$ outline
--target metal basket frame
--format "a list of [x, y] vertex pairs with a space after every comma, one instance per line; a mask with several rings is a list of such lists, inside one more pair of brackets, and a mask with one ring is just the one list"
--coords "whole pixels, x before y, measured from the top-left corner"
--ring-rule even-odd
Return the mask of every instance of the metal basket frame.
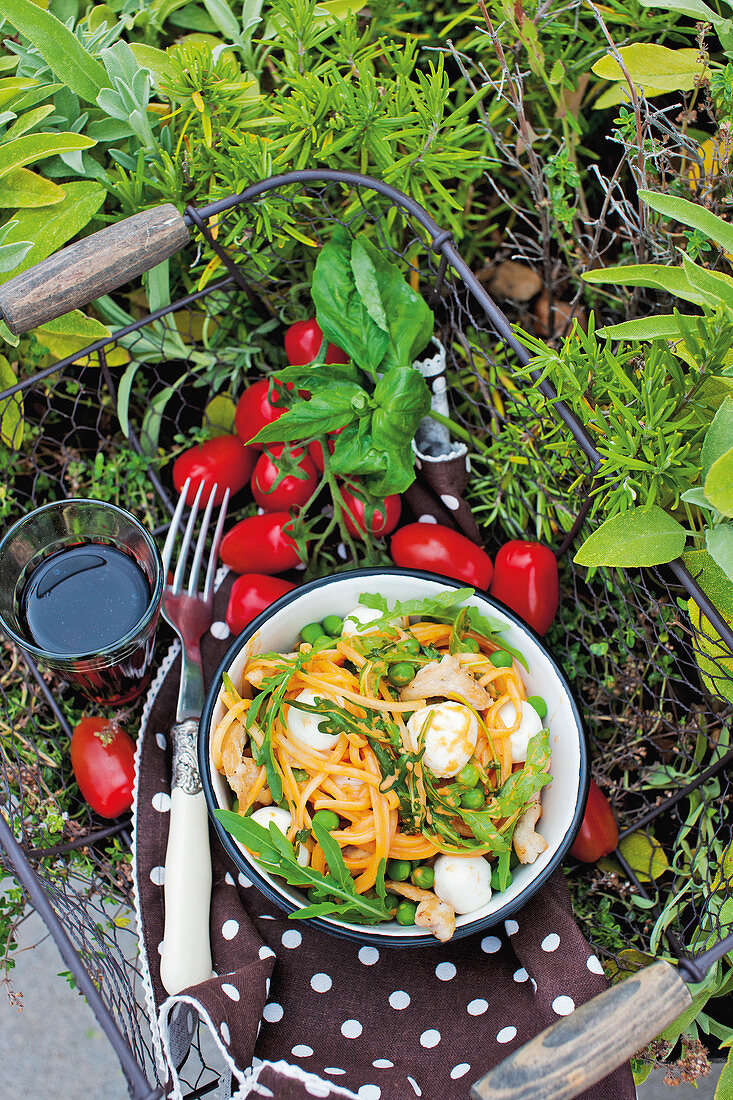
[[[227, 276], [94, 342], [1, 392], [0, 399], [27, 391], [50, 376], [61, 372], [85, 356], [96, 354], [109, 391], [114, 394], [114, 383], [105, 359], [106, 349], [123, 337], [234, 284], [254, 299], [252, 289], [237, 262], [223, 249], [209, 229], [209, 220], [234, 208], [247, 206], [265, 194], [295, 184], [343, 184], [360, 194], [362, 189], [375, 192], [413, 218], [427, 233], [431, 250], [439, 259], [433, 294], [439, 296], [450, 271], [464, 284], [497, 333], [524, 367], [531, 358], [514, 334], [508, 320], [461, 257], [450, 230], [442, 229], [419, 203], [384, 182], [356, 173], [324, 170], [302, 170], [279, 175], [258, 182], [240, 193], [202, 207], [186, 206], [185, 223], [197, 228], [228, 271]], [[31, 860], [46, 856], [62, 856], [71, 850], [118, 833], [129, 842], [127, 820], [86, 834], [76, 842], [24, 851], [0, 813], [0, 843], [30, 903], [41, 916], [118, 1057], [133, 1100], [152, 1100], [163, 1095], [163, 1088], [151, 1086], [141, 1062], [111, 1013], [32, 867]], [[602, 461], [588, 434], [565, 403], [559, 400], [551, 384], [534, 373], [531, 377], [583, 454], [591, 480], [596, 478]], [[733, 762], [733, 748], [669, 798], [662, 800], [620, 834], [621, 838], [652, 823]], [[680, 559], [668, 566], [681, 588], [693, 599], [725, 643], [733, 650], [733, 631]], [[665, 934], [670, 951], [676, 956], [687, 981], [701, 981], [709, 965], [733, 947], [733, 934], [693, 960], [672, 931]], [[34, 661], [27, 656], [28, 666], [57, 722], [69, 737], [72, 732]], [[564, 555], [580, 532], [591, 500], [587, 498], [557, 555]], [[170, 496], [154, 469], [149, 469], [151, 483], [165, 508], [172, 514], [173, 507]], [[648, 896], [643, 883], [618, 851], [614, 854], [641, 896]], [[215, 1081], [186, 1094], [189, 1099], [204, 1095], [217, 1086]], [[132, 447], [140, 454], [144, 453], [132, 427], [128, 436]]]

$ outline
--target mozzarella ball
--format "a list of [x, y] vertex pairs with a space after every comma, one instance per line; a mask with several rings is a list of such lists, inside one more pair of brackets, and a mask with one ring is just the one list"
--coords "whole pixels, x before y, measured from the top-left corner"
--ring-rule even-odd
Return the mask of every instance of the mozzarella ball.
[[418, 750], [420, 730], [432, 714], [425, 738], [425, 752], [422, 758], [423, 763], [436, 777], [447, 778], [455, 776], [469, 760], [476, 745], [478, 733], [478, 723], [475, 715], [466, 705], [458, 702], [448, 701], [442, 703], [418, 708], [407, 721], [407, 731], [414, 751]]
[[[518, 762], [526, 761], [529, 740], [544, 728], [542, 719], [533, 706], [524, 699], [520, 704], [520, 723], [518, 728], [510, 737], [513, 761]], [[498, 716], [507, 728], [511, 727], [516, 722], [516, 710], [513, 702], [507, 701], [498, 711]]]
[[344, 616], [344, 623], [342, 633], [342, 637], [348, 637], [370, 633], [369, 624], [383, 618], [383, 612], [377, 609], [371, 608], [362, 605], [358, 605]]
[[[292, 815], [286, 808], [277, 806], [263, 806], [251, 813], [251, 819], [269, 831], [269, 826], [272, 822], [285, 837], [292, 823]], [[298, 848], [297, 861], [300, 866], [307, 866], [310, 859], [310, 854], [305, 844], [300, 844]]]
[[310, 705], [315, 705], [317, 698], [327, 698], [334, 702], [338, 701], [322, 692], [316, 694], [310, 690], [303, 690], [288, 704], [286, 722], [287, 728], [292, 738], [301, 745], [319, 752], [328, 751], [336, 742], [339, 734], [331, 734], [322, 730], [321, 726], [327, 724], [327, 718], [309, 711], [297, 709], [297, 702], [304, 702]]
[[434, 866], [435, 877], [434, 884], [434, 892], [444, 902], [451, 906], [457, 914], [471, 913], [487, 904], [492, 897], [491, 882], [491, 867], [487, 860], [482, 857], [463, 857], [441, 854], [436, 860]]

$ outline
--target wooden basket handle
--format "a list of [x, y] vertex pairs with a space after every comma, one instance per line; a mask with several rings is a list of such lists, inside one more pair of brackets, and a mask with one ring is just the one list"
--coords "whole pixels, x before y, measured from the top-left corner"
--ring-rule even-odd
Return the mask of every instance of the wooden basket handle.
[[18, 335], [87, 304], [149, 270], [179, 250], [189, 239], [189, 230], [182, 216], [172, 204], [166, 204], [134, 215], [70, 245], [0, 286], [0, 314], [13, 334]]
[[662, 961], [640, 971], [582, 1005], [570, 1015], [560, 1019], [514, 1053], [473, 1085], [471, 1092], [472, 1100], [571, 1100], [612, 1071], [655, 1038], [690, 1005], [692, 998], [684, 981], [673, 967]]

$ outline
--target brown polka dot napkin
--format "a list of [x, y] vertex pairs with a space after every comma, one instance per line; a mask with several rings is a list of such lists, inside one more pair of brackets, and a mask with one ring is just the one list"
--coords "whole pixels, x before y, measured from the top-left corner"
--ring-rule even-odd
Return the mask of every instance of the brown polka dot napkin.
[[[166, 734], [174, 719], [179, 659], [166, 662], [149, 694], [138, 751], [138, 788], [134, 813], [136, 894], [141, 957], [161, 1076], [173, 1097], [182, 1095], [176, 1069], [184, 1060], [199, 1021], [206, 1024], [214, 1039], [223, 1080], [232, 1079], [232, 1095], [292, 1098], [343, 1096], [368, 1100], [468, 1100], [471, 1084], [546, 1026], [606, 988], [601, 966], [573, 921], [569, 897], [562, 874], [558, 874], [511, 920], [486, 932], [429, 948], [407, 949], [380, 948], [334, 937], [291, 918], [268, 901], [231, 862], [212, 834], [213, 886], [211, 912], [211, 943], [216, 977], [169, 999], [160, 983], [159, 964], [164, 918], [162, 886], [168, 823], [171, 758]], [[232, 576], [218, 590], [214, 623], [202, 646], [205, 669], [210, 677], [230, 643], [223, 618]], [[633, 1100], [635, 1093], [628, 1065], [583, 1094], [586, 1100]]]

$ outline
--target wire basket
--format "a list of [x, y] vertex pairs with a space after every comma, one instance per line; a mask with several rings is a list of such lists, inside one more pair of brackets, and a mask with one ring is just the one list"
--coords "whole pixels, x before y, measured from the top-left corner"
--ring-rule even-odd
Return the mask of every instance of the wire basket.
[[[239, 195], [185, 214], [197, 237], [177, 262], [192, 293], [151, 313], [135, 287], [97, 303], [97, 313], [116, 330], [62, 356], [60, 340], [31, 344], [38, 368], [26, 367], [16, 384], [0, 393], [0, 408], [21, 400], [26, 439], [16, 451], [3, 446], [3, 523], [47, 501], [78, 495], [80, 486], [133, 511], [157, 535], [166, 528], [172, 509], [171, 468], [159, 456], [212, 415], [212, 399], [281, 364], [265, 362], [261, 346], [309, 304], [309, 275], [321, 245], [339, 224], [353, 233], [365, 229], [426, 297], [436, 317], [436, 333], [446, 348], [453, 419], [475, 443], [477, 467], [495, 478], [496, 496], [472, 501], [490, 548], [518, 535], [552, 540], [560, 559], [562, 594], [559, 616], [547, 638], [584, 703], [597, 781], [610, 797], [626, 842], [608, 870], [569, 868], [578, 921], [601, 957], [621, 971], [639, 966], [639, 953], [685, 960], [711, 945], [719, 958], [733, 921], [722, 899], [730, 894], [724, 855], [733, 851], [729, 766], [733, 686], [731, 630], [681, 563], [646, 571], [598, 570], [592, 577], [572, 563], [571, 546], [588, 529], [587, 508], [599, 460], [591, 441], [548, 385], [515, 384], [512, 365], [529, 360], [507, 321], [458, 254], [452, 239], [418, 204], [378, 181], [347, 173], [302, 171], [264, 181]], [[69, 793], [68, 741], [74, 697], [5, 642], [0, 680], [0, 771], [3, 787], [0, 843], [31, 904], [40, 911], [120, 1058], [131, 1092], [138, 1099], [161, 1095], [125, 908], [130, 903], [129, 820], [104, 823]], [[217, 1087], [201, 1046], [193, 1044], [183, 1071], [190, 1098]], [[694, 631], [688, 613], [690, 599], [702, 610]], [[159, 658], [170, 640], [161, 629]], [[695, 964], [683, 961], [688, 977], [696, 977]], [[520, 461], [531, 449], [532, 465]]]

